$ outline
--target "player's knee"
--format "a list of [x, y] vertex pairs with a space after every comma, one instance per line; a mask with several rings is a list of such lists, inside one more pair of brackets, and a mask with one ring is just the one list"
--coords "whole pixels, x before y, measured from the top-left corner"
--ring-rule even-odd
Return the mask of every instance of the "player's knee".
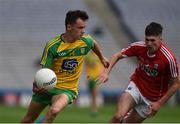
[[52, 107], [51, 109], [50, 107], [49, 116], [54, 117], [59, 113], [60, 109], [58, 108]]

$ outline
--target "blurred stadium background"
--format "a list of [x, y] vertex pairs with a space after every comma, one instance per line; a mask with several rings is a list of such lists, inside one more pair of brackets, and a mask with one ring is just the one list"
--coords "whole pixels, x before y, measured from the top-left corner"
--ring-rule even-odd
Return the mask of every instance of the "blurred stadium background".
[[[0, 107], [0, 122], [19, 122], [20, 119], [25, 112], [25, 109], [20, 107], [27, 107], [31, 98], [31, 91], [34, 75], [38, 68], [38, 64], [40, 60], [45, 44], [48, 40], [64, 32], [64, 22], [65, 14], [68, 10], [79, 9], [87, 11], [90, 17], [87, 28], [87, 32], [93, 35], [95, 39], [99, 42], [105, 55], [109, 58], [114, 53], [119, 51], [130, 43], [135, 41], [144, 39], [144, 27], [152, 21], [160, 22], [164, 27], [164, 37], [169, 46], [176, 55], [178, 63], [180, 63], [180, 42], [178, 41], [180, 38], [180, 8], [179, 10], [180, 0], [175, 0], [171, 1], [167, 0], [119, 0], [0, 0], [0, 81], [0, 103], [2, 107]], [[110, 118], [116, 103], [118, 97], [127, 85], [129, 80], [129, 77], [133, 72], [135, 66], [134, 59], [124, 59], [114, 69], [107, 83], [99, 87], [98, 102], [99, 105], [104, 105], [106, 109], [101, 108], [104, 115], [107, 112], [106, 116], [101, 117], [105, 119], [96, 118], [95, 122], [107, 122], [106, 119]], [[80, 94], [76, 104], [80, 107], [88, 107], [90, 103], [89, 97], [86, 86], [86, 77], [83, 71], [79, 85]], [[172, 110], [172, 114], [168, 113], [174, 118], [168, 121], [161, 119], [159, 122], [171, 122], [176, 116], [175, 111], [180, 109], [180, 91], [169, 100], [167, 105], [165, 108], [166, 111]], [[10, 110], [18, 111], [22, 111], [20, 115], [13, 120], [9, 114]], [[7, 111], [9, 116], [3, 116], [2, 112]], [[85, 122], [93, 122], [87, 119]], [[74, 120], [74, 122], [80, 122], [80, 120]], [[70, 122], [71, 118], [69, 121], [65, 119], [65, 122]], [[158, 119], [153, 121], [158, 122]], [[87, 109], [83, 111], [89, 111]]]

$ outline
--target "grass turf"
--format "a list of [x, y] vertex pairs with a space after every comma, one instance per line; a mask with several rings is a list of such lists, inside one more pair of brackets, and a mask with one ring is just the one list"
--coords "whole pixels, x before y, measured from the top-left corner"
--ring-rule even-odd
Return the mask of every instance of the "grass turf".
[[[70, 106], [64, 109], [57, 117], [54, 122], [71, 123], [75, 122], [78, 123], [93, 123], [91, 122], [98, 123], [108, 123], [115, 109], [115, 105], [105, 105], [107, 106], [100, 107], [98, 111], [98, 115], [96, 117], [92, 117], [90, 114], [90, 109], [88, 108], [79, 108], [74, 106]], [[180, 113], [180, 106], [172, 107], [171, 107], [166, 106], [162, 107], [155, 117], [148, 119], [144, 122], [153, 123], [163, 123], [168, 122], [166, 123], [179, 122], [180, 124], [180, 117], [179, 119]], [[16, 106], [12, 107], [1, 105], [0, 106], [0, 123], [16, 123], [20, 122], [20, 120], [26, 112], [26, 108], [24, 108]], [[48, 110], [44, 110], [46, 111], [43, 111], [42, 115], [44, 115], [44, 113]]]

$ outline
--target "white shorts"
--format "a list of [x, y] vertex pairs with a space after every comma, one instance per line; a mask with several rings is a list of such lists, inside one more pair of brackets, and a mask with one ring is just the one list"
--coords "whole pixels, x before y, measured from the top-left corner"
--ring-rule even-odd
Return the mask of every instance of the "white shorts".
[[127, 92], [132, 96], [136, 103], [135, 109], [140, 116], [144, 118], [147, 118], [147, 115], [150, 111], [149, 104], [150, 106], [151, 101], [145, 98], [141, 93], [133, 81], [130, 81], [130, 83], [125, 91], [126, 92]]

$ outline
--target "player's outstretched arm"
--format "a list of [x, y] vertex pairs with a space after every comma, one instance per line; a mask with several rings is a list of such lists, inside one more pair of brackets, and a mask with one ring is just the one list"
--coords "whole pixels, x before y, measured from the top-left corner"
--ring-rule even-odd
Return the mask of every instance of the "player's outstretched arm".
[[111, 71], [114, 66], [118, 61], [119, 60], [123, 58], [123, 54], [122, 56], [121, 52], [119, 52], [117, 53], [113, 55], [112, 55], [109, 66], [108, 68], [104, 70], [96, 80], [98, 83], [98, 84], [103, 83], [105, 83], [108, 79], [109, 75]]

